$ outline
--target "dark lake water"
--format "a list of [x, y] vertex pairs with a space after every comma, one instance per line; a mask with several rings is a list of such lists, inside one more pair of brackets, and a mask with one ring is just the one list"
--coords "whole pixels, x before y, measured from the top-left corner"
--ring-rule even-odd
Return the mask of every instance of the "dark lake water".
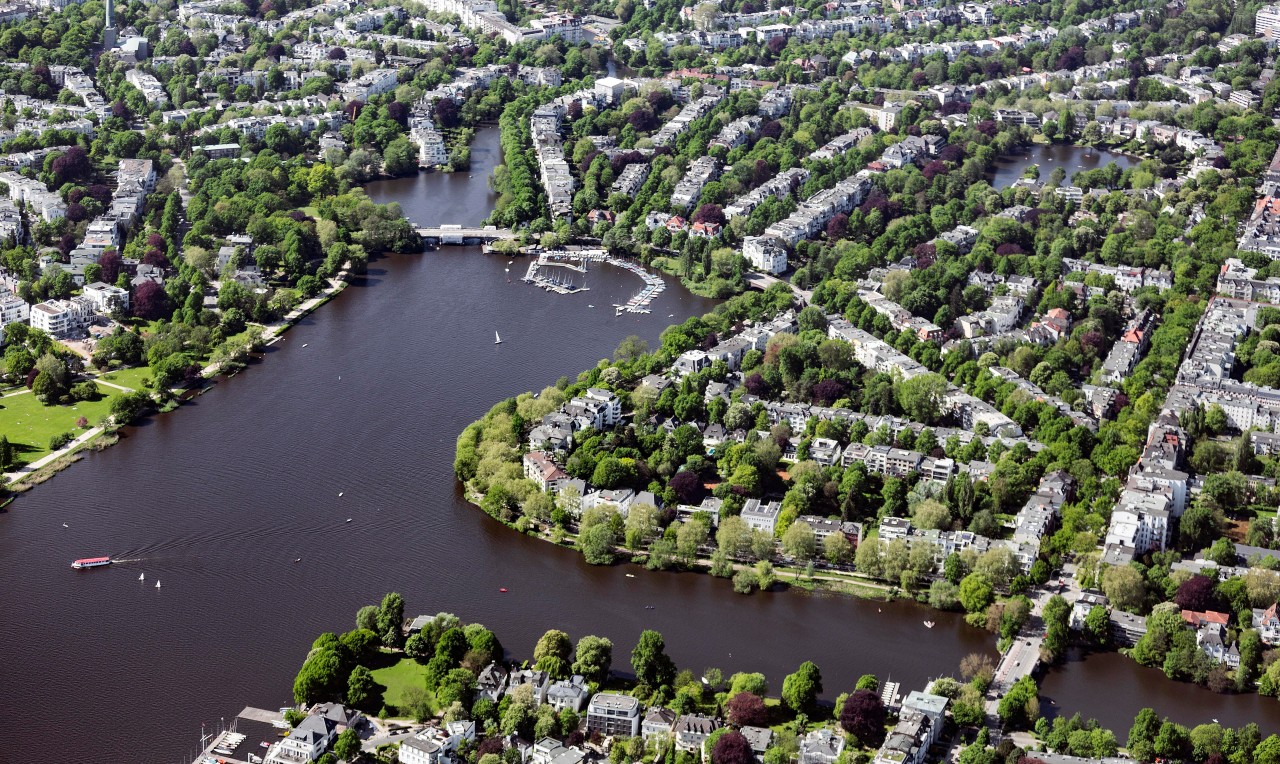
[[[713, 306], [672, 283], [649, 315], [616, 316], [602, 308], [639, 288], [635, 276], [612, 268], [592, 272], [589, 293], [552, 296], [519, 282], [520, 260], [507, 283], [506, 261], [465, 247], [375, 261], [367, 275], [292, 331], [257, 365], [176, 411], [128, 430], [121, 444], [88, 458], [18, 499], [0, 519], [0, 642], [5, 652], [2, 687], [8, 712], [0, 716], [0, 762], [63, 761], [190, 762], [201, 729], [252, 705], [273, 709], [290, 701], [293, 677], [317, 632], [353, 628], [355, 610], [394, 589], [405, 594], [409, 613], [452, 612], [495, 629], [510, 652], [526, 658], [545, 629], [609, 636], [615, 643], [615, 666], [623, 670], [641, 629], [659, 629], [681, 667], [764, 671], [776, 694], [784, 676], [807, 658], [819, 663], [830, 698], [870, 671], [914, 689], [936, 675], [953, 674], [965, 653], [994, 650], [994, 639], [953, 616], [901, 605], [792, 592], [737, 596], [728, 582], [704, 576], [588, 566], [578, 554], [514, 533], [464, 502], [451, 470], [456, 434], [498, 400], [593, 365], [632, 332], [655, 343], [664, 326]], [[1217, 698], [1104, 655], [1049, 676], [1049, 694], [1067, 711], [1081, 710], [1124, 732], [1143, 704], [1187, 722], [1256, 720], [1268, 729], [1280, 725], [1274, 701]], [[478, 133], [472, 175], [426, 175], [376, 184], [369, 192], [378, 201], [400, 200], [411, 219], [424, 224], [480, 222], [493, 200], [482, 182], [498, 157], [497, 130]], [[70, 560], [102, 553], [136, 561], [90, 571], [70, 571]]]
[[1114, 162], [1123, 170], [1137, 166], [1140, 160], [1136, 157], [1108, 151], [1061, 144], [1037, 144], [1026, 148], [1022, 152], [999, 158], [988, 182], [996, 189], [1006, 188], [1021, 178], [1026, 168], [1033, 164], [1039, 165], [1041, 182], [1047, 182], [1054, 169], [1061, 166], [1065, 172], [1068, 186], [1075, 172], [1102, 168]]

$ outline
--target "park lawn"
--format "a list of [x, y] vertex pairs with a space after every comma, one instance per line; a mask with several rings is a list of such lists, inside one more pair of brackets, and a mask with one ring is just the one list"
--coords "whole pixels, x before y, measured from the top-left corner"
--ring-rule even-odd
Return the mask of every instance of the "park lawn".
[[102, 398], [93, 402], [81, 402], [71, 405], [44, 406], [33, 393], [18, 394], [0, 399], [0, 433], [6, 436], [14, 448], [16, 460], [21, 464], [32, 462], [50, 453], [49, 442], [56, 435], [67, 432], [82, 433], [75, 423], [82, 415], [92, 427], [109, 413], [111, 395], [119, 391], [98, 384]]
[[[144, 390], [143, 381], [152, 378], [152, 373], [149, 367], [144, 366], [116, 369], [101, 376], [103, 380], [135, 390]], [[111, 395], [121, 392], [109, 387], [107, 389]]]
[[[385, 667], [371, 671], [374, 681], [385, 688], [383, 695], [383, 705], [398, 709], [404, 701], [404, 692], [411, 687], [425, 688], [426, 666], [408, 657], [403, 657], [397, 662]], [[433, 695], [431, 699], [432, 713], [438, 712]]]

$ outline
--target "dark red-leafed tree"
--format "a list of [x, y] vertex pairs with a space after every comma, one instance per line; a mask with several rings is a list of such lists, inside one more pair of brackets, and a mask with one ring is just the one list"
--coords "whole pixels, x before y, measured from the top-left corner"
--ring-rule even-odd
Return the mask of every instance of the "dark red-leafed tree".
[[178, 53], [190, 56], [194, 56], [198, 55], [198, 50], [193, 42], [189, 39], [182, 39], [178, 46]]
[[114, 250], [106, 250], [99, 258], [97, 262], [102, 269], [101, 277], [103, 282], [109, 284], [114, 284], [124, 266], [121, 256]]
[[446, 98], [436, 100], [434, 105], [436, 121], [443, 127], [449, 128], [456, 127], [458, 123], [458, 107], [456, 103], [450, 99]]
[[407, 124], [409, 113], [408, 107], [404, 104], [398, 101], [393, 101], [386, 106], [388, 117], [393, 120], [403, 125]]
[[985, 120], [978, 123], [975, 129], [987, 136], [994, 137], [998, 130], [997, 124], [992, 120]]
[[112, 195], [112, 189], [103, 184], [94, 184], [87, 187], [86, 191], [89, 196], [106, 205], [111, 201]]
[[762, 699], [753, 693], [741, 692], [729, 699], [725, 706], [726, 715], [731, 724], [737, 727], [748, 726], [764, 726], [768, 718], [767, 709]]
[[731, 731], [721, 736], [716, 742], [712, 750], [712, 764], [752, 764], [754, 760], [754, 754], [750, 744], [742, 733], [735, 731]]
[[759, 397], [764, 398], [768, 396], [770, 392], [770, 386], [760, 373], [753, 373], [744, 380], [744, 384], [748, 392], [753, 395]]
[[1215, 609], [1218, 605], [1214, 581], [1205, 575], [1193, 575], [1179, 586], [1174, 596], [1174, 602], [1182, 609], [1200, 612]]
[[682, 470], [672, 477], [669, 484], [682, 504], [698, 505], [706, 495], [702, 479], [695, 472], [688, 470]]
[[708, 203], [700, 206], [694, 214], [692, 220], [696, 223], [715, 223], [721, 225], [725, 224], [725, 216], [719, 204]]
[[761, 138], [768, 138], [779, 139], [783, 133], [783, 125], [777, 120], [770, 120], [762, 125], [760, 131]]
[[863, 689], [854, 691], [846, 700], [840, 713], [840, 724], [843, 729], [857, 737], [863, 745], [872, 747], [879, 746], [885, 735], [886, 712], [880, 697], [870, 690]]
[[845, 385], [837, 380], [829, 379], [816, 383], [812, 389], [812, 395], [814, 400], [824, 406], [830, 406], [837, 400], [844, 396], [846, 389]]
[[328, 52], [327, 56], [329, 60], [346, 60], [347, 55], [344, 49], [340, 47], [334, 47]]
[[163, 268], [169, 267], [170, 263], [164, 251], [157, 248], [150, 248], [143, 254], [142, 262], [148, 265]]
[[634, 110], [627, 117], [628, 123], [634, 128], [639, 131], [647, 132], [655, 128], [658, 124], [658, 120], [651, 109], [647, 107], [643, 107]]
[[133, 315], [144, 320], [155, 320], [166, 316], [170, 313], [168, 297], [162, 286], [157, 283], [149, 281], [138, 286], [134, 291], [131, 304]]
[[133, 115], [131, 111], [122, 100], [118, 100], [113, 103], [111, 108], [112, 116], [118, 118], [126, 120], [131, 119]]
[[828, 240], [833, 241], [844, 238], [848, 232], [848, 216], [843, 213], [837, 213], [827, 223], [825, 230]]
[[767, 48], [773, 55], [777, 55], [786, 47], [787, 41], [783, 36], [777, 36], [770, 39], [767, 44]]
[[73, 223], [83, 221], [88, 217], [88, 213], [84, 206], [78, 203], [71, 203], [66, 206], [65, 218]]
[[1001, 256], [1024, 254], [1023, 248], [1018, 244], [1010, 242], [998, 245], [994, 253]]
[[91, 164], [88, 155], [82, 147], [73, 146], [52, 162], [52, 170], [59, 184], [83, 177], [91, 170]]
[[575, 121], [581, 118], [583, 114], [583, 109], [581, 103], [575, 99], [569, 105], [566, 111], [566, 115], [570, 121]]
[[932, 180], [939, 175], [944, 175], [948, 172], [948, 168], [946, 164], [939, 160], [932, 160], [924, 165], [921, 171], [923, 176], [928, 180]]
[[266, 55], [271, 58], [278, 60], [284, 55], [286, 51], [284, 45], [276, 43], [269, 46], [266, 50]]

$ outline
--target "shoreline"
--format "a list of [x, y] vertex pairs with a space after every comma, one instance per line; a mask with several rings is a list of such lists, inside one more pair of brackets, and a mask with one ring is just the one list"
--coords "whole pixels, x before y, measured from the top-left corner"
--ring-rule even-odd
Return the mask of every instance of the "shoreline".
[[[123, 425], [110, 424], [94, 426], [60, 449], [52, 452], [16, 470], [3, 474], [4, 482], [0, 489], [9, 494], [6, 505], [18, 496], [47, 481], [66, 468], [82, 460], [87, 450], [100, 451], [118, 443], [120, 439], [118, 431]], [[263, 350], [283, 340], [285, 332], [347, 288], [351, 274], [349, 266], [345, 266], [338, 274], [329, 280], [329, 285], [314, 297], [300, 304], [275, 323], [267, 325], [253, 324], [263, 330], [258, 342]], [[163, 415], [182, 407], [188, 398], [202, 395], [219, 382], [218, 378], [230, 364], [243, 362], [234, 357], [206, 365], [200, 372], [204, 382], [198, 387], [172, 389], [168, 391], [177, 398], [175, 402], [161, 406], [147, 416]], [[242, 368], [231, 372], [227, 377], [234, 377]], [[156, 405], [153, 391], [147, 391], [152, 397], [152, 404]]]
[[[851, 574], [826, 570], [816, 571], [813, 577], [807, 576], [804, 570], [789, 565], [774, 567], [775, 584], [785, 584], [786, 588], [777, 591], [772, 586], [759, 592], [782, 593], [794, 588], [810, 592], [828, 592], [870, 601], [890, 602], [895, 601], [911, 602], [932, 611], [936, 609], [908, 594], [904, 594], [899, 587], [877, 582], [855, 573]], [[577, 536], [566, 532], [565, 543], [555, 541], [547, 530], [539, 528], [520, 531], [514, 524], [490, 516], [479, 503], [483, 496], [475, 491], [469, 483], [463, 482], [465, 500], [470, 506], [515, 532], [576, 553], [580, 557], [586, 557], [572, 542]], [[621, 545], [612, 550], [620, 558], [609, 564], [596, 567], [612, 567], [622, 565], [635, 565], [648, 570], [643, 561], [637, 561], [637, 555], [647, 560], [647, 555], [637, 553]], [[679, 565], [664, 569], [664, 572], [687, 573], [712, 576], [710, 572], [710, 559], [699, 556], [693, 566]], [[733, 561], [733, 571], [754, 570], [754, 565]], [[964, 617], [955, 611], [937, 611], [951, 613]], [[732, 577], [722, 579], [731, 583]], [[745, 596], [756, 594], [755, 589]]]

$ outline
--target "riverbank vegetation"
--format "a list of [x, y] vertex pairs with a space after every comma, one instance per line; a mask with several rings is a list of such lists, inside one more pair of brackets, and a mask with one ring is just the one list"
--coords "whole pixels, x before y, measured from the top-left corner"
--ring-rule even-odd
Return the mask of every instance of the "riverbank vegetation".
[[[355, 630], [339, 635], [327, 632], [316, 639], [295, 684], [295, 700], [303, 707], [333, 700], [385, 719], [405, 719], [440, 727], [459, 720], [474, 723], [474, 738], [462, 741], [456, 753], [461, 764], [504, 762], [517, 746], [551, 739], [569, 748], [587, 749], [611, 760], [661, 764], [689, 764], [708, 759], [714, 764], [787, 764], [805, 747], [824, 741], [835, 751], [838, 764], [854, 764], [872, 759], [898, 720], [898, 696], [885, 703], [881, 678], [867, 672], [847, 686], [832, 686], [816, 664], [806, 660], [784, 678], [746, 670], [727, 676], [717, 667], [681, 668], [672, 659], [660, 632], [643, 630], [630, 653], [621, 653], [610, 639], [587, 634], [577, 638], [554, 628], [541, 635], [526, 659], [508, 654], [491, 631], [447, 613], [405, 619], [403, 598], [392, 592], [379, 605], [360, 609]], [[1025, 677], [1003, 696], [992, 722], [1007, 733], [998, 745], [992, 745], [983, 702], [995, 676], [991, 657], [976, 653], [964, 657], [955, 675], [933, 678], [925, 690], [946, 705], [938, 741], [956, 740], [961, 764], [1030, 764], [1039, 751], [1095, 759], [1128, 755], [1138, 762], [1275, 764], [1280, 758], [1280, 735], [1265, 736], [1256, 722], [1234, 729], [1214, 722], [1188, 727], [1160, 717], [1150, 709], [1140, 710], [1125, 738], [1078, 714], [1050, 719], [1042, 713], [1035, 680]], [[646, 727], [644, 736], [603, 736], [587, 722], [585, 698], [601, 692], [634, 697], [647, 724], [656, 709], [665, 709], [667, 730], [688, 718], [702, 729], [694, 746], [668, 746], [667, 736]], [[547, 693], [577, 687], [584, 693], [578, 707], [552, 707]], [[393, 761], [394, 745], [364, 757]], [[615, 661], [628, 660], [629, 674], [614, 671]], [[288, 717], [295, 725], [305, 716], [292, 709]], [[390, 626], [398, 618], [403, 628]]]

